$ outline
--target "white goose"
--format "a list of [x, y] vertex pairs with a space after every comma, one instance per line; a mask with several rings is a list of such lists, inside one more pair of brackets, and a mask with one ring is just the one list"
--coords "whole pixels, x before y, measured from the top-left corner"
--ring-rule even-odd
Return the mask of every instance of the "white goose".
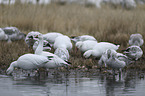
[[8, 73], [6, 74], [11, 74], [13, 72], [14, 68], [18, 68], [17, 67], [21, 68], [25, 70], [28, 70], [37, 69], [43, 66], [42, 64], [44, 64], [48, 62], [50, 60], [48, 58], [43, 56], [32, 54], [26, 54], [21, 56], [20, 56], [17, 61], [15, 61], [11, 63], [9, 68], [8, 68], [6, 72]]
[[76, 42], [75, 46], [82, 52], [83, 52], [93, 49], [93, 48], [97, 43], [97, 41], [91, 40], [87, 40], [85, 41], [80, 41]]
[[69, 59], [69, 53], [67, 49], [61, 48], [57, 48], [54, 53], [56, 55], [62, 59], [66, 61], [70, 60]]
[[6, 33], [11, 41], [20, 40], [24, 40], [26, 36], [27, 35], [21, 32], [20, 31], [18, 28], [14, 27], [4, 27], [6, 28], [2, 28], [3, 31], [4, 29], [5, 35]]
[[59, 36], [55, 39], [54, 46], [53, 44], [54, 49], [61, 48], [67, 49], [67, 50], [71, 51], [72, 47], [72, 45], [71, 41], [69, 37], [65, 35], [61, 36]]
[[134, 45], [138, 46], [142, 46], [144, 42], [143, 38], [141, 34], [132, 34], [130, 37], [129, 41], [129, 45], [132, 45], [130, 46]]
[[[43, 41], [43, 51], [48, 50], [46, 51], [50, 51], [52, 46], [48, 41], [44, 40]], [[38, 40], [36, 41], [35, 42], [33, 46], [33, 50], [35, 51], [38, 46], [39, 42]]]
[[115, 54], [117, 59], [121, 60], [119, 61], [124, 61], [126, 64], [127, 65], [133, 62], [125, 55], [121, 53], [116, 52], [114, 49], [107, 49], [102, 55], [98, 63], [98, 64], [101, 68], [104, 64], [106, 68], [107, 66], [106, 62], [109, 58], [111, 53], [112, 54]]
[[[38, 46], [35, 51], [35, 54], [45, 56], [53, 56], [52, 61], [51, 59], [49, 63], [48, 65], [47, 63], [46, 68], [49, 68], [49, 64], [51, 65], [62, 65], [62, 66], [68, 62], [66, 61], [65, 61], [56, 55], [52, 53], [44, 51], [43, 50], [43, 36], [40, 32], [40, 34], [35, 37], [36, 38], [37, 37], [39, 39], [39, 43]], [[58, 66], [56, 66], [56, 67], [57, 67]]]
[[[26, 37], [25, 41], [28, 46], [28, 47], [32, 46], [34, 51], [35, 51], [38, 45], [39, 39], [34, 37], [36, 37], [36, 36], [40, 34], [41, 33], [36, 31], [32, 31], [28, 33]], [[43, 40], [44, 44], [43, 46], [43, 50], [51, 50], [52, 45], [47, 41], [45, 40]]]
[[107, 55], [108, 59], [106, 61], [107, 66], [111, 68], [112, 68], [113, 72], [113, 75], [115, 75], [115, 71], [116, 69], [119, 70], [119, 78], [121, 75], [121, 69], [125, 67], [126, 66], [126, 62], [123, 60], [118, 58], [117, 54], [115, 52], [111, 52], [110, 48], [108, 51], [107, 49]]
[[[110, 54], [108, 52], [110, 52], [110, 53], [117, 53], [115, 50], [112, 49], [107, 49], [105, 52], [103, 52], [102, 56], [101, 56], [100, 60], [98, 61], [98, 64], [99, 66], [102, 67], [103, 65], [105, 65], [105, 67], [107, 67], [106, 62], [109, 57]], [[110, 50], [110, 51], [107, 50]], [[111, 52], [110, 52], [111, 51]]]
[[118, 49], [120, 45], [116, 45], [111, 43], [105, 42], [99, 42], [101, 43], [97, 43], [92, 50], [90, 50], [86, 51], [83, 55], [85, 58], [89, 58], [91, 56], [98, 58], [100, 58], [102, 56], [103, 52], [104, 52], [108, 49], [112, 49], [117, 50]]
[[25, 39], [25, 41], [28, 46], [28, 47], [33, 46], [36, 40], [36, 39], [33, 38], [35, 37], [39, 34], [41, 33], [36, 31], [32, 31], [28, 33]]
[[63, 36], [63, 34], [55, 32], [49, 32], [51, 33], [43, 34], [43, 39], [48, 41], [49, 43], [53, 45], [55, 41], [55, 39], [59, 36]]
[[58, 56], [62, 59], [67, 61], [69, 58], [69, 52], [67, 51], [71, 51], [72, 47], [72, 45], [71, 41], [69, 37], [65, 35], [61, 36], [59, 36], [55, 39], [54, 46], [53, 46], [55, 50], [54, 54]]
[[75, 43], [79, 41], [83, 41], [90, 40], [97, 41], [93, 36], [87, 35], [83, 35], [81, 36], [77, 36], [79, 37], [73, 36], [72, 35], [71, 40]]
[[125, 54], [130, 58], [134, 60], [137, 60], [142, 57], [143, 53], [142, 49], [138, 46], [133, 45], [129, 47], [125, 50], [124, 51]]
[[8, 40], [8, 37], [2, 29], [1, 27], [0, 29], [0, 40]]
[[6, 74], [11, 74], [13, 72], [14, 68], [20, 68], [26, 70], [30, 70], [37, 69], [42, 67], [47, 68], [54, 68], [65, 65], [68, 65], [68, 63], [64, 62], [54, 64], [50, 64], [53, 63], [52, 60], [53, 56], [46, 56], [48, 57], [34, 54], [26, 54], [21, 56], [20, 56], [17, 61], [15, 61], [11, 63], [9, 68], [8, 68], [6, 72], [8, 73]]

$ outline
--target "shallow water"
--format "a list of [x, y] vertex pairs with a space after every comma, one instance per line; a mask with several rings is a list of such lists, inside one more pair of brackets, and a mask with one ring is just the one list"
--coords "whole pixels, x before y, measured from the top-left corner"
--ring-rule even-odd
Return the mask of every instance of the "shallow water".
[[69, 72], [60, 72], [52, 70], [48, 75], [49, 76], [34, 77], [32, 73], [30, 77], [23, 76], [22, 74], [18, 75], [18, 73], [13, 74], [13, 76], [0, 75], [0, 92], [1, 92], [0, 96], [89, 96], [87, 95], [94, 96], [144, 96], [145, 92], [145, 86], [144, 73], [133, 71], [123, 72], [122, 76], [120, 79], [117, 75], [114, 79], [112, 75], [104, 74], [103, 74], [97, 71], [91, 70], [90, 72], [86, 72], [83, 70], [72, 70]]

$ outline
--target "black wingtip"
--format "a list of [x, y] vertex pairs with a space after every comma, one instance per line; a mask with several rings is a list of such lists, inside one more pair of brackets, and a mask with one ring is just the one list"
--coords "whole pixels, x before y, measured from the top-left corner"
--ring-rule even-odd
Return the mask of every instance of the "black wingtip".
[[69, 64], [73, 64], [70, 62], [65, 60], [63, 60]]
[[128, 48], [124, 50], [120, 50], [123, 52], [126, 51], [124, 52], [129, 52], [130, 48]]
[[48, 56], [46, 57], [50, 60], [52, 60], [53, 56]]

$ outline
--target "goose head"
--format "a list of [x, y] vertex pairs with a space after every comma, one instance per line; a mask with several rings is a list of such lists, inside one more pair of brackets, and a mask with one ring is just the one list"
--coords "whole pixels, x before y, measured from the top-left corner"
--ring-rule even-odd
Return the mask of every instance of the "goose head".
[[80, 49], [82, 46], [83, 42], [82, 41], [78, 41], [75, 45], [76, 47]]
[[111, 50], [109, 48], [107, 51], [107, 57], [110, 58], [111, 56]]
[[14, 67], [19, 67], [17, 65], [17, 61], [15, 61], [11, 63], [10, 66], [6, 71], [6, 72], [8, 75], [12, 73], [14, 69]]
[[40, 33], [38, 34], [33, 38], [39, 38], [37, 39], [41, 40], [43, 39], [43, 35]]

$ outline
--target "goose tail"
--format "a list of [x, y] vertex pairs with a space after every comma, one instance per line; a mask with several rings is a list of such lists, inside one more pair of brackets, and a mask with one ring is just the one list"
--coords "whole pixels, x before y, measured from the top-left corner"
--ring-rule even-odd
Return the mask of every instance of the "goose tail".
[[117, 45], [117, 49], [119, 49], [120, 45]]

